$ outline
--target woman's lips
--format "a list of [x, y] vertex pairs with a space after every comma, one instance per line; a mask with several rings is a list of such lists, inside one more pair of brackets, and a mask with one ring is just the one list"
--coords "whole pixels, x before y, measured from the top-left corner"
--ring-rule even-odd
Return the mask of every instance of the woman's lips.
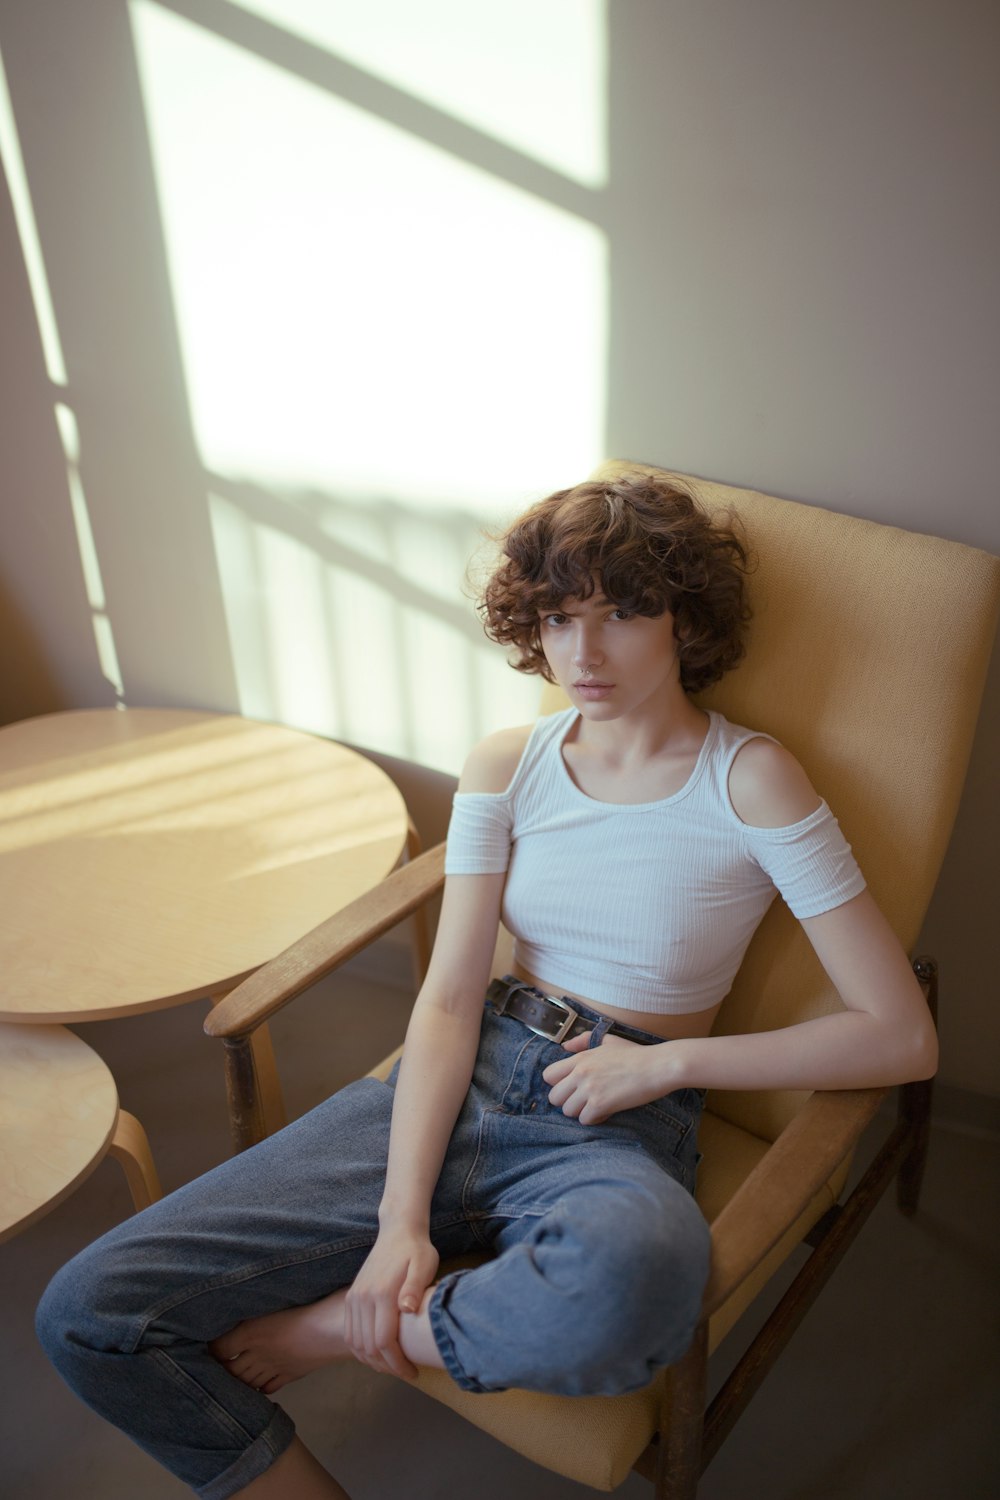
[[597, 682], [579, 681], [574, 684], [574, 690], [587, 701], [597, 701], [607, 696], [613, 689], [613, 684]]

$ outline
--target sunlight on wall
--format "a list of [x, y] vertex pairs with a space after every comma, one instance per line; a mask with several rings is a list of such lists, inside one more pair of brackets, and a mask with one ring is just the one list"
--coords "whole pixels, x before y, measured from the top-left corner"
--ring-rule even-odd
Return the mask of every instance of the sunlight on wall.
[[145, 0], [135, 0], [139, 53], [193, 416], [203, 457], [210, 468], [274, 481], [362, 487], [398, 497], [494, 508], [531, 487], [554, 485], [598, 455], [603, 420], [606, 271], [604, 237], [588, 224], [316, 88]]
[[605, 0], [510, 0], [486, 5], [457, 0], [367, 0], [235, 0], [245, 10], [268, 19], [325, 48], [586, 185], [600, 187], [607, 178]]
[[[46, 372], [55, 392], [63, 395], [68, 382], [64, 356], [52, 302], [47, 270], [42, 250], [3, 61], [0, 54], [0, 160], [7, 181], [34, 309]], [[124, 690], [90, 519], [79, 466], [80, 450], [79, 433], [75, 413], [62, 399], [54, 401], [54, 416], [66, 464], [67, 489], [100, 668], [107, 681], [114, 687], [119, 706], [123, 706]]]
[[47, 373], [53, 384], [65, 386], [67, 381], [64, 358], [52, 304], [47, 274], [42, 253], [7, 82], [6, 71], [0, 55], [0, 153], [10, 193], [37, 320]]
[[99, 664], [105, 679], [114, 687], [119, 706], [124, 706], [125, 691], [110, 619], [107, 610], [107, 601], [80, 470], [80, 437], [75, 413], [64, 402], [56, 402], [55, 415], [65, 458], [69, 496], [87, 599], [90, 609]]
[[[292, 723], [455, 771], [472, 739], [499, 725], [533, 715], [538, 683], [517, 678], [484, 639], [461, 583], [479, 518], [500, 523], [529, 499], [582, 477], [602, 456], [605, 405], [607, 246], [596, 225], [460, 155], [324, 88], [191, 22], [154, 0], [132, 0], [132, 13], [194, 428], [210, 481], [213, 525], [243, 711]], [[443, 1], [420, 12], [423, 42], [407, 52], [402, 6], [253, 2], [243, 6], [322, 43], [323, 52], [380, 75], [529, 153], [526, 138], [536, 126], [535, 155], [584, 181], [601, 179], [603, 35], [598, 3], [554, 7], [564, 30], [538, 26], [538, 7], [497, 8], [487, 37]], [[575, 101], [556, 87], [558, 109], [540, 107], [560, 35], [582, 60]], [[566, 125], [578, 120], [590, 96], [593, 120], [568, 154]], [[434, 38], [444, 41], [451, 92], [442, 89]], [[580, 16], [591, 18], [585, 45]]]

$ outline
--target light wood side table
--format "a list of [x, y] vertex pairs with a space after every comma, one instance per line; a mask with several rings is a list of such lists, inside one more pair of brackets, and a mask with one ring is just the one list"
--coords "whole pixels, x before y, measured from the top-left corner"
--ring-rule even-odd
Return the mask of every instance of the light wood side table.
[[[0, 1020], [18, 1024], [58, 1023], [130, 1016], [204, 997], [217, 1001], [260, 965], [384, 878], [408, 848], [411, 855], [419, 849], [400, 793], [383, 771], [354, 750], [296, 730], [230, 715], [167, 709], [109, 709], [50, 714], [0, 729]], [[256, 1061], [268, 1130], [285, 1121], [267, 1035], [257, 1044]]]

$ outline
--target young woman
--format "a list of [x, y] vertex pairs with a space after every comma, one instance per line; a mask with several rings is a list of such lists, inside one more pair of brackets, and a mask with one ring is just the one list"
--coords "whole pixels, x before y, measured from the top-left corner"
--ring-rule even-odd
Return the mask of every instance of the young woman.
[[[865, 1087], [930, 1076], [936, 1064], [936, 1037], [906, 957], [874, 904], [834, 818], [794, 758], [772, 739], [700, 709], [688, 695], [718, 679], [743, 654], [745, 550], [735, 533], [712, 524], [687, 494], [658, 478], [583, 484], [541, 502], [511, 527], [482, 604], [488, 633], [517, 650], [516, 667], [560, 683], [573, 706], [534, 725], [492, 735], [470, 754], [453, 807], [443, 907], [432, 962], [414, 1008], [402, 1064], [388, 1084], [361, 1080], [272, 1138], [115, 1229], [67, 1265], [49, 1288], [38, 1315], [41, 1340], [69, 1385], [206, 1499], [309, 1500], [346, 1494], [304, 1448], [272, 1394], [307, 1371], [346, 1356], [407, 1378], [421, 1365], [441, 1367], [472, 1392], [517, 1387], [569, 1394], [626, 1392], [684, 1353], [695, 1327], [708, 1264], [709, 1232], [693, 1200], [697, 1121], [705, 1089]], [[799, 918], [845, 1005], [841, 1012], [772, 1033], [713, 1037], [710, 1029], [751, 936], [777, 890]], [[515, 936], [513, 974], [489, 983], [500, 915]], [[478, 1268], [438, 1277], [439, 1259], [486, 1246], [496, 1255]]]

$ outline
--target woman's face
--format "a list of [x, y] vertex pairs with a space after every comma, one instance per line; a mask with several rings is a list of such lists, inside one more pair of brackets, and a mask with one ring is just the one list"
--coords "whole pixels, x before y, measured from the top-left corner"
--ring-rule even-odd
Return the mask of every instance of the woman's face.
[[598, 587], [588, 600], [563, 600], [558, 611], [540, 615], [540, 642], [553, 676], [585, 718], [597, 721], [613, 720], [633, 711], [671, 687], [681, 690], [673, 616], [669, 611], [655, 617], [631, 614], [606, 598]]

